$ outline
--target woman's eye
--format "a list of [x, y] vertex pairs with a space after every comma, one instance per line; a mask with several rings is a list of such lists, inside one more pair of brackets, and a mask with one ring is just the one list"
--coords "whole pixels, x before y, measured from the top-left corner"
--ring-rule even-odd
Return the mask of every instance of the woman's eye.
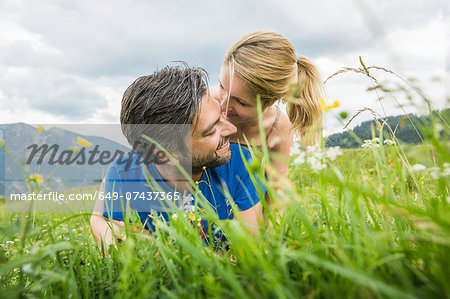
[[245, 106], [247, 105], [238, 99], [235, 100], [241, 105], [244, 106]]
[[207, 136], [209, 136], [213, 135], [216, 131], [216, 129], [214, 129], [214, 130], [207, 134]]

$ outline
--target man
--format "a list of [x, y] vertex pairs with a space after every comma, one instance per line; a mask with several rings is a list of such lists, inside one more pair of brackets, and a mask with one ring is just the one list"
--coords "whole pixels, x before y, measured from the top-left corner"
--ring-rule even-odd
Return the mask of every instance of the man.
[[[105, 218], [112, 217], [116, 222], [123, 221], [127, 202], [139, 214], [141, 221], [151, 232], [154, 228], [150, 214], [151, 209], [169, 222], [173, 207], [167, 203], [178, 195], [184, 204], [181, 208], [190, 212], [189, 208], [194, 206], [186, 195], [193, 191], [201, 193], [220, 219], [234, 219], [234, 212], [226, 196], [227, 191], [236, 204], [242, 221], [255, 231], [261, 214], [260, 195], [265, 193], [265, 187], [260, 185], [259, 194], [248, 173], [240, 152], [242, 149], [245, 159], [250, 159], [249, 153], [235, 144], [230, 144], [229, 137], [236, 132], [236, 127], [225, 119], [219, 102], [209, 96], [206, 80], [206, 72], [200, 68], [190, 68], [185, 65], [164, 68], [150, 75], [138, 78], [124, 93], [120, 118], [124, 135], [138, 154], [131, 157], [132, 163], [123, 163], [117, 162], [111, 165], [105, 178], [104, 195], [106, 210], [101, 200], [91, 218], [91, 226], [100, 247], [103, 241], [107, 245], [115, 242]], [[191, 180], [198, 183], [198, 191], [192, 190], [188, 181], [182, 179], [183, 174], [178, 165], [155, 148], [149, 145], [149, 140], [154, 140], [182, 165], [184, 170], [191, 168]], [[174, 129], [173, 125], [178, 125], [181, 129]], [[156, 193], [160, 197], [154, 199]]]

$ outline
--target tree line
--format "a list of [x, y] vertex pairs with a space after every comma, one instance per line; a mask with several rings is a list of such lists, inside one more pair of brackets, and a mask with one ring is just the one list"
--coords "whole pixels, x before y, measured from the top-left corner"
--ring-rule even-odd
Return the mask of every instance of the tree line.
[[[385, 123], [389, 125], [382, 126], [383, 139], [393, 139], [392, 131], [398, 140], [405, 143], [417, 144], [422, 142], [425, 139], [426, 131], [430, 129], [434, 123], [439, 128], [443, 129], [450, 121], [450, 107], [440, 111], [433, 111], [431, 115], [419, 116], [412, 114], [391, 116], [381, 119], [366, 121], [357, 126], [351, 130], [333, 134], [327, 137], [325, 141], [325, 146], [328, 147], [338, 146], [342, 148], [355, 148], [361, 146], [361, 142], [367, 139], [372, 139], [380, 136], [380, 127], [377, 123], [381, 125]], [[444, 139], [444, 130], [440, 130], [440, 137]], [[355, 134], [361, 141], [356, 140]]]

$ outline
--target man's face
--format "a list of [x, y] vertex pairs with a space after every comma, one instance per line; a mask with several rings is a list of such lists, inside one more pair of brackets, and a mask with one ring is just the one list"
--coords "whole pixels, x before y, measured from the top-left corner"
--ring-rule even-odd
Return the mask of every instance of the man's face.
[[201, 102], [196, 121], [194, 121], [193, 128], [195, 128], [192, 133], [192, 172], [200, 171], [204, 167], [210, 168], [220, 166], [226, 163], [230, 160], [231, 156], [229, 137], [237, 131], [236, 127], [228, 121], [227, 121], [222, 113], [221, 106], [219, 102], [212, 98], [206, 93], [201, 101]]

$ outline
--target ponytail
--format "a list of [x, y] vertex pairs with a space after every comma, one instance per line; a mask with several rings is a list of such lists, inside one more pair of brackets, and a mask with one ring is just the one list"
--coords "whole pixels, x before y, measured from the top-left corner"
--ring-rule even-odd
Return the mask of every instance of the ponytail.
[[292, 128], [302, 139], [302, 145], [311, 145], [318, 142], [320, 139], [320, 129], [322, 118], [322, 113], [320, 104], [320, 100], [322, 91], [322, 84], [318, 70], [307, 57], [299, 55], [297, 60], [298, 74], [298, 82], [291, 94], [287, 99], [287, 111], [289, 119], [292, 124]]

